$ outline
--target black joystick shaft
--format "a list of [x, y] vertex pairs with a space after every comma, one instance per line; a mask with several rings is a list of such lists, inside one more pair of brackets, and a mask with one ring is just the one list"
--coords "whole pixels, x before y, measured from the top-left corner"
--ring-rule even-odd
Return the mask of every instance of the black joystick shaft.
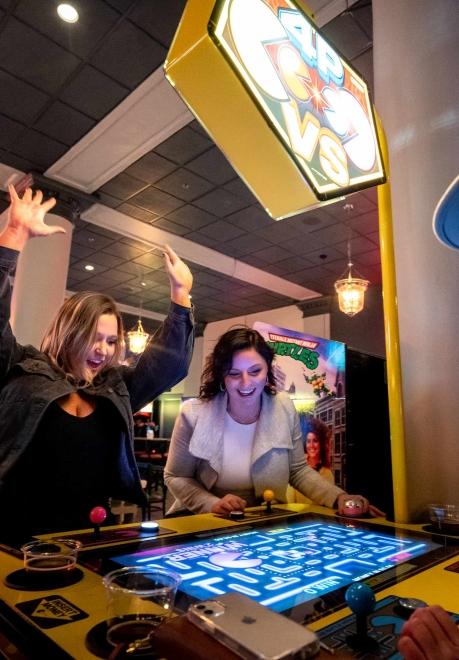
[[352, 649], [360, 651], [375, 651], [378, 647], [378, 642], [368, 634], [368, 615], [374, 611], [375, 603], [375, 597], [371, 588], [363, 583], [357, 583], [350, 586], [346, 591], [345, 598], [348, 605], [355, 615], [356, 623], [356, 633], [347, 636], [346, 642]]

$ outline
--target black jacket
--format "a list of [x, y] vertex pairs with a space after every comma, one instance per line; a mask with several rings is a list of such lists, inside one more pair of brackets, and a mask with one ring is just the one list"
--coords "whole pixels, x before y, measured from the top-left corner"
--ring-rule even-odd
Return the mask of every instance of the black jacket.
[[[145, 502], [133, 450], [133, 424], [132, 413], [186, 377], [191, 359], [194, 339], [192, 310], [171, 302], [169, 314], [155, 334], [135, 367], [120, 366], [108, 369], [98, 376], [91, 385], [84, 389], [88, 394], [107, 399], [118, 409], [123, 421], [121, 430], [122, 438], [118, 460], [119, 483], [113, 496], [141, 504]], [[31, 346], [22, 346], [15, 341], [9, 322], [11, 292], [8, 274], [14, 270], [18, 253], [11, 249], [0, 247], [0, 499], [2, 484], [6, 475], [35, 436], [38, 426], [50, 403], [78, 389], [52, 366], [47, 356]]]

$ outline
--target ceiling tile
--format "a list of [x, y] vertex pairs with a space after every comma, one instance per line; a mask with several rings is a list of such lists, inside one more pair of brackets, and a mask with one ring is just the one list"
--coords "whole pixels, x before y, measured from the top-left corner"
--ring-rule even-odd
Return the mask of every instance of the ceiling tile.
[[181, 236], [186, 235], [189, 231], [189, 229], [183, 226], [173, 222], [166, 217], [162, 217], [152, 221], [151, 224], [154, 226], [174, 234]]
[[130, 198], [130, 203], [150, 211], [159, 215], [164, 215], [172, 211], [183, 204], [183, 201], [157, 189], [149, 186], [141, 192], [133, 197]]
[[20, 0], [14, 11], [15, 15], [68, 50], [82, 57], [86, 57], [94, 47], [97, 42], [106, 34], [119, 18], [119, 14], [108, 6], [105, 2], [94, 2], [94, 0], [78, 0], [77, 7], [79, 14], [79, 19], [77, 23], [73, 24], [66, 23], [59, 18], [54, 3], [49, 3], [45, 9], [43, 0], [39, 2], [35, 0]]
[[44, 112], [36, 123], [35, 128], [41, 132], [69, 146], [71, 146], [80, 139], [95, 125], [95, 121], [67, 105], [57, 101]]
[[325, 264], [329, 262], [334, 260], [343, 258], [343, 253], [331, 246], [327, 246], [321, 249], [312, 251], [305, 251], [305, 254], [308, 260], [314, 264]]
[[196, 230], [217, 220], [215, 216], [193, 205], [185, 205], [167, 214], [167, 218], [189, 229]]
[[109, 254], [117, 256], [124, 260], [130, 260], [136, 258], [142, 254], [147, 250], [142, 250], [136, 247], [134, 247], [118, 241], [118, 242], [112, 244], [105, 247], [103, 251]]
[[149, 152], [126, 169], [126, 173], [136, 178], [146, 182], [152, 184], [166, 176], [178, 166], [160, 155], [153, 152]]
[[[4, 69], [50, 94], [56, 93], [59, 88], [80, 63], [79, 59], [37, 32], [14, 18], [10, 17], [1, 35], [0, 44], [0, 62]], [[20, 47], [27, 43], [27, 47]]]
[[66, 149], [65, 145], [30, 129], [22, 133], [15, 143], [14, 148], [15, 153], [38, 164], [41, 169], [45, 170], [61, 156], [65, 153]]
[[218, 148], [215, 146], [204, 153], [186, 164], [186, 168], [204, 177], [215, 184], [220, 185], [228, 182], [235, 177], [236, 173], [227, 160]]
[[349, 224], [353, 231], [355, 231], [365, 235], [365, 234], [373, 232], [379, 230], [379, 219], [377, 210], [369, 213], [368, 212], [350, 220]]
[[241, 197], [250, 204], [256, 203], [256, 197], [252, 193], [244, 182], [238, 177], [227, 183], [223, 186], [225, 189]]
[[107, 268], [115, 268], [120, 265], [123, 260], [122, 258], [105, 252], [100, 251], [93, 253], [90, 258], [91, 263], [103, 266]]
[[278, 221], [254, 232], [258, 236], [263, 238], [275, 244], [283, 243], [287, 240], [295, 238], [298, 240], [299, 236], [298, 225], [286, 224], [285, 221]]
[[156, 153], [178, 164], [184, 164], [203, 152], [212, 146], [210, 139], [201, 135], [187, 126], [184, 127], [154, 149]]
[[121, 203], [121, 200], [105, 193], [97, 191], [97, 192], [93, 193], [96, 198], [104, 205], [114, 209], [119, 207]]
[[193, 231], [186, 234], [187, 239], [191, 240], [199, 245], [203, 245], [203, 246], [218, 250], [219, 245], [219, 241], [205, 235], [198, 231]]
[[280, 275], [284, 275], [304, 269], [313, 264], [306, 257], [298, 256], [290, 256], [289, 258], [282, 261], [277, 262], [270, 267], [276, 268], [276, 274]]
[[166, 54], [166, 50], [144, 32], [127, 21], [122, 23], [105, 39], [100, 48], [91, 58], [91, 64], [130, 89], [133, 89], [162, 64]]
[[146, 188], [145, 182], [136, 179], [123, 172], [106, 183], [100, 190], [102, 192], [110, 195], [121, 200], [126, 200], [140, 192], [142, 190]]
[[363, 265], [376, 265], [380, 263], [380, 250], [376, 249], [359, 255], [357, 262]]
[[311, 236], [320, 239], [318, 240], [323, 240], [326, 245], [330, 245], [347, 239], [349, 235], [349, 230], [347, 226], [342, 222], [338, 222], [323, 229], [320, 229], [311, 233]]
[[217, 188], [204, 196], [194, 201], [194, 205], [195, 205], [219, 217], [224, 217], [241, 209], [247, 206], [247, 203], [241, 198], [234, 195], [228, 191], [221, 188]]
[[118, 208], [119, 211], [144, 222], [150, 223], [154, 222], [157, 217], [157, 214], [150, 212], [144, 209], [139, 208], [126, 202], [119, 205]]
[[301, 255], [305, 254], [307, 251], [325, 247], [326, 243], [324, 239], [309, 233], [300, 234], [295, 238], [280, 243], [282, 246], [290, 251], [294, 254]]
[[155, 0], [152, 4], [151, 0], [138, 0], [133, 9], [129, 14], [129, 19], [135, 23], [167, 48], [170, 45], [186, 3], [186, 0]]
[[126, 97], [129, 92], [128, 88], [119, 84], [115, 81], [93, 67], [86, 65], [81, 68], [64, 89], [60, 96], [61, 100], [78, 110], [95, 119], [100, 120]]
[[[159, 269], [163, 268], [164, 262], [162, 258], [158, 255], [154, 253], [148, 253], [141, 255], [134, 260], [135, 263], [141, 265], [139, 266], [144, 266], [150, 269]], [[159, 281], [156, 278], [156, 273], [155, 276], [155, 281]]]
[[33, 87], [27, 83], [16, 78], [4, 71], [0, 71], [0, 87], [2, 91], [0, 95], [0, 112], [21, 122], [27, 123], [31, 123], [35, 117], [39, 114], [49, 100], [51, 98], [43, 92]]
[[[375, 249], [375, 245], [371, 241], [364, 237], [360, 236], [351, 236], [350, 244], [352, 253], [352, 255], [357, 255], [363, 252], [371, 251]], [[347, 241], [334, 245], [337, 250], [341, 251], [345, 254], [347, 254]]]
[[197, 119], [194, 119], [187, 125], [191, 128], [203, 136], [208, 138], [209, 136], [207, 131], [206, 130], [200, 123]]
[[353, 18], [350, 12], [345, 12], [330, 22], [323, 26], [322, 30], [324, 34], [346, 58], [351, 59], [357, 55], [366, 48], [371, 47], [372, 41], [371, 37], [366, 34], [362, 28]]
[[105, 236], [92, 230], [93, 226], [91, 225], [89, 229], [85, 228], [74, 233], [72, 239], [75, 243], [89, 247], [95, 250], [103, 249], [110, 244], [113, 243], [113, 239]]
[[244, 230], [254, 232], [268, 227], [274, 224], [275, 221], [271, 219], [265, 211], [255, 206], [249, 206], [227, 216], [225, 220], [234, 224]]
[[259, 258], [263, 260], [264, 262], [269, 264], [278, 262], [290, 257], [289, 251], [284, 248], [280, 246], [273, 245], [269, 247], [255, 252], [254, 251], [254, 256]]
[[80, 244], [73, 240], [72, 239], [71, 252], [71, 258], [77, 260], [83, 259], [95, 253], [95, 248], [91, 247], [90, 245]]
[[189, 202], [202, 195], [214, 187], [213, 185], [201, 177], [182, 168], [175, 171], [161, 180], [155, 183], [155, 187], [171, 194], [185, 201]]
[[132, 275], [125, 271], [121, 271], [119, 268], [115, 269], [111, 268], [103, 271], [103, 276], [106, 280], [111, 282], [113, 286], [113, 282], [119, 283], [129, 281], [132, 279]]
[[24, 130], [24, 126], [21, 124], [12, 120], [7, 117], [0, 115], [0, 147], [7, 149], [13, 145], [18, 137], [21, 131]]
[[245, 255], [271, 246], [270, 242], [259, 236], [251, 234], [242, 234], [242, 235], [232, 240], [225, 242], [221, 249], [226, 252], [227, 248], [236, 248], [239, 252], [239, 256]]
[[211, 238], [218, 241], [228, 241], [242, 235], [243, 231], [237, 227], [223, 220], [221, 220], [201, 228], [200, 233], [210, 237]]

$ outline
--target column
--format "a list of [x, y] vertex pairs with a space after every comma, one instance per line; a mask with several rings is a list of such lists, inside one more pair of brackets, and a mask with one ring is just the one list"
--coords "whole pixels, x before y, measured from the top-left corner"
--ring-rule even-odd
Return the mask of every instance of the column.
[[395, 250], [395, 259], [405, 421], [408, 498], [409, 515], [412, 521], [424, 515], [429, 502], [457, 503], [459, 463], [459, 408], [457, 379], [459, 322], [459, 252], [448, 249], [435, 238], [432, 229], [432, 216], [438, 200], [459, 169], [459, 59], [457, 55], [459, 16], [457, 0], [373, 0], [375, 106], [382, 119], [389, 147]]

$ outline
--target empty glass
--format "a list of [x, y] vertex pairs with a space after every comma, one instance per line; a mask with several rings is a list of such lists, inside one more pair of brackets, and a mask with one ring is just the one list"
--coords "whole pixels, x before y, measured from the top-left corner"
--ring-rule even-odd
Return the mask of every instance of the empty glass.
[[167, 619], [172, 613], [177, 588], [181, 581], [181, 577], [174, 572], [158, 568], [144, 567], [129, 567], [119, 569], [107, 574], [103, 579], [107, 594], [108, 608], [107, 639], [113, 646], [126, 645], [129, 650], [146, 649], [153, 645], [152, 637], [157, 627]]
[[48, 541], [32, 541], [22, 546], [25, 570], [33, 572], [40, 572], [45, 573], [71, 570], [75, 567], [77, 559], [78, 551], [81, 546], [81, 542], [71, 539], [55, 539]]

